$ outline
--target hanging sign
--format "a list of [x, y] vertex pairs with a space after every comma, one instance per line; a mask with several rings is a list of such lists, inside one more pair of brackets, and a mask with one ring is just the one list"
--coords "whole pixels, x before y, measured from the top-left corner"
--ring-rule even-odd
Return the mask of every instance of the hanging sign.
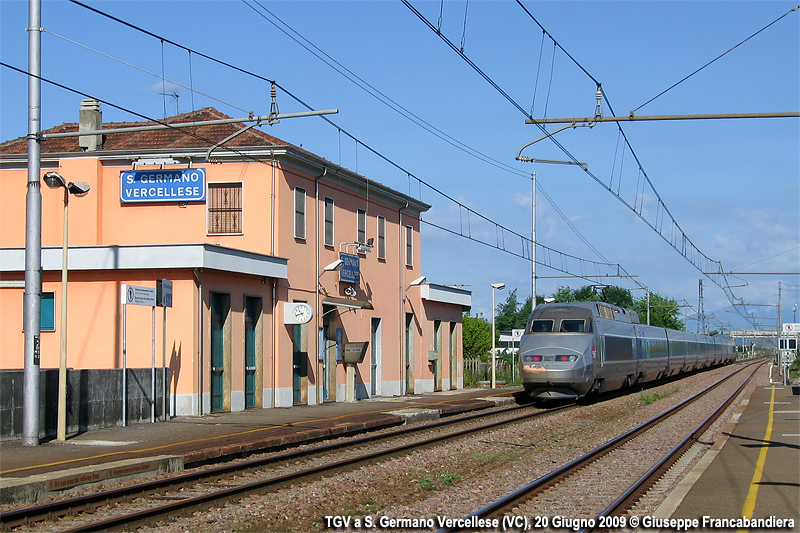
[[360, 258], [356, 255], [349, 254], [340, 252], [339, 256], [343, 263], [342, 267], [339, 271], [339, 281], [344, 282], [358, 284], [360, 283]]
[[205, 183], [205, 168], [190, 168], [189, 169], [151, 170], [142, 171], [138, 170], [120, 172], [120, 203], [180, 202], [205, 201], [206, 188]]

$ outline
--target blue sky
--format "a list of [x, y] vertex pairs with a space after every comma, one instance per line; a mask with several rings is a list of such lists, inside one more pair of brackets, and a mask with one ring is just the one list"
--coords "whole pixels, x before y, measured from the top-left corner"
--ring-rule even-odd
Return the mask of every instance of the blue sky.
[[[630, 151], [621, 148], [619, 129], [612, 123], [565, 130], [554, 137], [602, 183], [576, 166], [522, 163], [513, 159], [520, 147], [543, 134], [536, 126], [524, 124], [524, 116], [400, 1], [88, 1], [91, 6], [185, 46], [275, 81], [314, 109], [339, 108], [332, 125], [318, 118], [289, 119], [264, 130], [433, 205], [423, 219], [484, 241], [513, 241], [414, 178], [419, 178], [496, 223], [529, 237], [531, 221], [531, 171], [537, 174], [537, 242], [556, 250], [588, 260], [616, 264], [658, 293], [698, 306], [698, 281], [703, 275], [605, 188], [640, 206], [645, 219], [662, 220], [651, 193], [641, 188], [641, 174]], [[596, 86], [584, 70], [600, 83], [616, 115], [625, 115], [794, 8], [797, 1], [594, 1], [522, 2], [560, 46], [556, 46], [515, 1], [410, 1], [413, 6], [476, 65], [533, 118], [593, 116]], [[729, 272], [800, 272], [800, 119], [628, 122], [621, 125], [640, 163], [670, 213], [694, 245]], [[192, 55], [63, 0], [42, 1], [42, 74], [46, 78], [155, 119], [209, 105], [236, 117], [270, 112], [269, 84]], [[640, 109], [636, 115], [789, 112], [800, 111], [800, 13], [798, 9]], [[523, 299], [530, 294], [530, 261], [423, 224], [423, 271], [431, 282], [466, 285], [473, 293], [473, 313], [491, 314], [491, 282], [504, 282]], [[751, 305], [762, 326], [775, 324], [779, 280], [783, 285], [783, 318], [791, 321], [793, 305], [800, 303], [800, 276], [745, 275], [728, 279], [735, 295]], [[23, 70], [27, 64], [27, 1], [0, 0], [0, 59]], [[26, 135], [26, 79], [15, 71], [0, 68], [0, 140]], [[81, 96], [43, 84], [42, 127], [76, 121]], [[705, 311], [736, 328], [747, 326], [717, 284], [704, 279]], [[376, 90], [429, 125], [424, 129], [374, 97], [309, 51], [310, 43]], [[549, 277], [565, 273], [537, 265], [537, 293], [550, 296], [560, 284], [579, 288], [588, 280]], [[567, 156], [552, 142], [542, 141], [523, 152], [531, 158], [562, 160]], [[303, 111], [307, 108], [282, 91], [277, 95], [281, 112]], [[130, 114], [104, 105], [104, 121], [139, 120]], [[634, 288], [630, 280], [602, 280]]]

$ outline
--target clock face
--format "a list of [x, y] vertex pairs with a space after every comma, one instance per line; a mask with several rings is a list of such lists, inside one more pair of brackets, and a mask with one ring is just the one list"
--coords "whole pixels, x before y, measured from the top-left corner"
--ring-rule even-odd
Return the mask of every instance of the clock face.
[[295, 318], [302, 322], [306, 322], [310, 317], [310, 309], [305, 306], [296, 306], [294, 312]]
[[309, 322], [312, 318], [314, 314], [313, 309], [309, 304], [297, 302], [293, 303], [287, 302], [285, 305], [286, 313], [284, 316], [284, 323], [289, 324], [304, 324]]

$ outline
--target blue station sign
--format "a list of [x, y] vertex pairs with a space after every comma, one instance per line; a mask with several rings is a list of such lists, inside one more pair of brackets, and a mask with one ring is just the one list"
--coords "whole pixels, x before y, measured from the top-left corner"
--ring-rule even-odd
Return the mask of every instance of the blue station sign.
[[349, 254], [340, 252], [339, 256], [343, 263], [342, 267], [339, 271], [339, 278], [341, 282], [346, 282], [356, 284], [360, 284], [360, 258], [356, 255]]
[[182, 169], [134, 171], [121, 171], [120, 176], [120, 203], [169, 202], [184, 202], [205, 201], [206, 188], [205, 183], [205, 168]]

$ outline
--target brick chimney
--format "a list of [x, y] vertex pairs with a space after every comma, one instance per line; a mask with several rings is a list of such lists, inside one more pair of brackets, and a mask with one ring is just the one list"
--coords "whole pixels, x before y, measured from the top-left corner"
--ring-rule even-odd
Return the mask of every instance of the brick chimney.
[[[90, 131], [96, 131], [102, 129], [102, 113], [99, 101], [90, 98], [81, 100], [79, 132]], [[104, 135], [84, 135], [79, 137], [79, 146], [85, 151], [95, 151], [102, 148]]]

